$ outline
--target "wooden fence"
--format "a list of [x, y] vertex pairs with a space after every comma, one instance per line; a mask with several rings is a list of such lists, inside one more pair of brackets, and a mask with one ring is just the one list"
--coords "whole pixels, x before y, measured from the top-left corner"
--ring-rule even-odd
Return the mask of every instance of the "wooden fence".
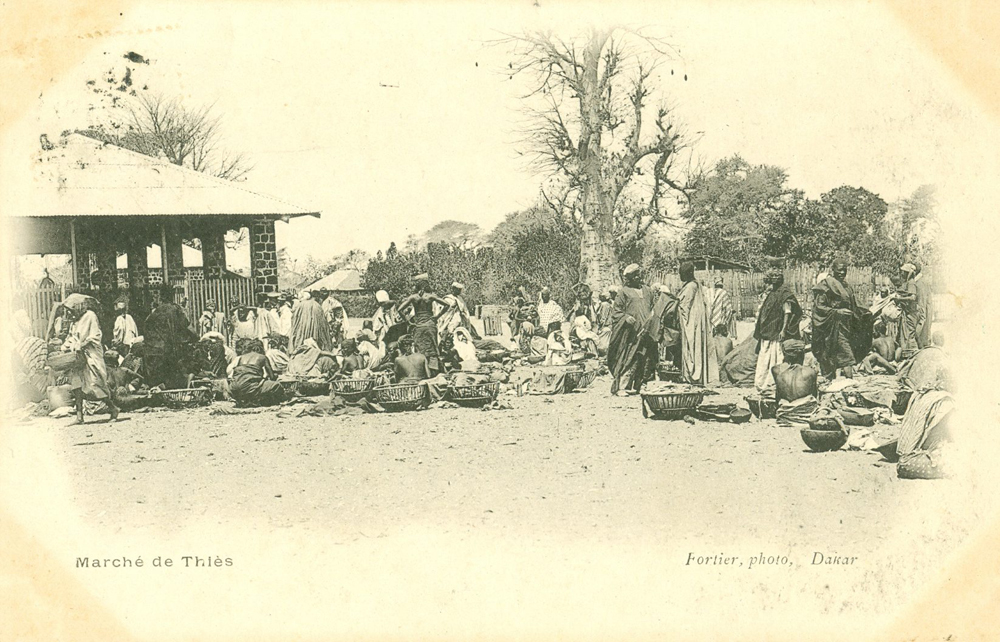
[[189, 273], [183, 282], [183, 291], [187, 301], [186, 312], [192, 324], [193, 328], [197, 328], [197, 321], [206, 308], [206, 302], [212, 298], [216, 303], [218, 311], [224, 313], [228, 316], [233, 307], [230, 302], [237, 300], [241, 305], [252, 306], [256, 305], [254, 288], [252, 279], [234, 276], [219, 278], [207, 278], [203, 279], [193, 278]]
[[12, 312], [21, 309], [26, 311], [31, 322], [31, 335], [44, 338], [47, 328], [49, 317], [54, 305], [63, 300], [69, 292], [66, 285], [54, 284], [32, 289], [19, 289], [11, 292], [10, 303]]
[[[180, 285], [184, 296], [187, 298], [186, 312], [192, 324], [192, 329], [196, 329], [196, 323], [205, 308], [205, 302], [209, 299], [215, 299], [219, 310], [227, 314], [232, 309], [231, 301], [235, 299], [243, 305], [255, 305], [253, 280], [241, 277], [226, 277], [219, 279], [209, 279], [193, 278], [189, 275]], [[54, 306], [63, 300], [72, 291], [68, 285], [56, 285], [11, 291], [10, 312], [22, 309], [26, 311], [31, 322], [31, 334], [44, 338], [49, 317]], [[102, 323], [113, 318], [112, 303], [105, 300], [102, 315]], [[116, 298], [128, 293], [127, 287], [117, 290]], [[136, 318], [137, 322], [141, 324], [144, 319]], [[177, 297], [181, 297], [181, 292], [177, 292]], [[106, 328], [104, 332], [109, 332], [111, 328]]]
[[[735, 314], [738, 319], [754, 317], [767, 291], [764, 272], [747, 272], [732, 270], [696, 270], [695, 275], [696, 280], [705, 287], [714, 287], [716, 281], [721, 280], [724, 288], [730, 294]], [[821, 270], [814, 267], [803, 266], [784, 269], [785, 282], [796, 296], [803, 310], [811, 309], [813, 300], [811, 288]], [[852, 267], [848, 269], [847, 281], [854, 289], [860, 304], [866, 307], [870, 304], [875, 287], [889, 281], [879, 275], [874, 275], [870, 267]], [[648, 279], [650, 283], [659, 283], [667, 286], [675, 294], [682, 287], [678, 273], [651, 273]]]

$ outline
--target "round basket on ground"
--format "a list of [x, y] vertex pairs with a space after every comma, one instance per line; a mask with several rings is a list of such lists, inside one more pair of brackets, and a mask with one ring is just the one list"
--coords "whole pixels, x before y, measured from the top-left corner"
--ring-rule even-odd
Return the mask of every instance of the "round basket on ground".
[[643, 405], [643, 416], [648, 418], [647, 408], [654, 418], [665, 419], [673, 419], [680, 418], [697, 408], [702, 402], [705, 395], [705, 391], [691, 391], [693, 392], [670, 393], [642, 393], [641, 397]]
[[449, 394], [450, 400], [459, 405], [467, 407], [479, 407], [487, 405], [496, 399], [498, 395], [500, 386], [499, 382], [484, 383], [460, 386], [452, 386], [449, 390]]
[[800, 432], [801, 437], [810, 450], [817, 452], [822, 452], [836, 450], [842, 447], [846, 442], [848, 437], [844, 432], [837, 430], [815, 430], [802, 428]]
[[567, 370], [565, 381], [566, 392], [571, 392], [571, 391], [583, 388], [585, 386], [581, 386], [581, 381], [586, 373], [582, 370]]
[[296, 390], [299, 395], [306, 397], [320, 396], [329, 394], [330, 390], [330, 382], [318, 379], [304, 379], [299, 381]]
[[373, 392], [374, 400], [388, 411], [394, 412], [399, 411], [416, 410], [425, 402], [426, 390], [422, 384], [394, 384], [374, 388]]
[[174, 409], [182, 409], [208, 405], [212, 399], [212, 392], [210, 388], [186, 388], [182, 389], [162, 390], [155, 394], [166, 407]]
[[329, 383], [330, 391], [347, 401], [353, 403], [357, 402], [368, 395], [374, 387], [376, 383], [374, 379], [341, 379]]

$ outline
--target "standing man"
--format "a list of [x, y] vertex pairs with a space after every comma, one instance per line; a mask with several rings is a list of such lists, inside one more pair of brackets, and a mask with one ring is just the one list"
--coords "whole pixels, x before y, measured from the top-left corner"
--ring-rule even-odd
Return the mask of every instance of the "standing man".
[[227, 334], [227, 327], [226, 318], [223, 313], [218, 311], [215, 299], [208, 299], [205, 304], [205, 308], [198, 322], [198, 332], [200, 337], [210, 332], [215, 332], [221, 334], [225, 337]]
[[658, 357], [658, 347], [654, 338], [645, 332], [645, 327], [651, 318], [656, 295], [651, 287], [642, 283], [638, 264], [629, 264], [622, 273], [624, 284], [616, 297], [610, 318], [612, 327], [607, 356], [607, 365], [613, 377], [611, 393], [620, 396], [638, 394], [642, 385], [655, 368]]
[[138, 336], [138, 332], [136, 324], [132, 316], [128, 313], [126, 301], [120, 301], [115, 304], [116, 314], [113, 331], [113, 344], [120, 354], [126, 354]]
[[715, 286], [711, 292], [711, 328], [715, 329], [722, 324], [726, 329], [726, 336], [733, 340], [736, 340], [736, 321], [733, 309], [731, 296], [724, 288], [724, 282], [722, 277], [717, 277], [714, 284]]
[[438, 326], [439, 340], [445, 336], [451, 336], [458, 327], [469, 329], [471, 325], [467, 304], [462, 296], [465, 285], [457, 281], [452, 283], [450, 293], [443, 298], [448, 303], [448, 307], [443, 311], [438, 319]]
[[915, 263], [915, 273], [913, 281], [916, 288], [916, 299], [917, 307], [923, 311], [922, 322], [919, 327], [917, 335], [917, 339], [918, 347], [921, 349], [932, 345], [933, 300], [930, 285], [924, 277], [921, 266]]
[[678, 302], [677, 310], [681, 339], [681, 372], [687, 382], [702, 385], [719, 382], [718, 359], [710, 354], [710, 311], [701, 285], [695, 280], [693, 263], [685, 262], [678, 269], [683, 284], [677, 296]]
[[812, 316], [812, 350], [821, 368], [821, 374], [830, 379], [834, 378], [839, 370], [848, 378], [852, 378], [854, 366], [870, 352], [872, 339], [872, 317], [870, 312], [858, 305], [854, 291], [846, 282], [847, 266], [845, 261], [838, 259], [833, 263], [832, 273], [818, 282], [813, 288], [815, 298]]
[[[411, 325], [411, 334], [415, 350], [425, 357], [431, 374], [435, 374], [441, 371], [441, 363], [438, 348], [438, 329], [437, 322], [440, 315], [446, 310], [450, 308], [450, 303], [430, 291], [428, 273], [423, 273], [413, 277], [415, 292], [402, 301], [398, 308], [400, 314], [406, 314], [408, 308], [412, 308], [413, 316], [410, 321]], [[434, 303], [441, 305], [441, 312], [434, 314]]]
[[785, 284], [782, 270], [773, 269], [766, 274], [765, 281], [770, 289], [759, 311], [753, 336], [757, 341], [757, 362], [754, 383], [759, 393], [774, 384], [772, 369], [783, 362], [782, 342], [788, 339], [798, 339], [802, 311], [796, 297]]
[[565, 314], [561, 306], [556, 302], [551, 299], [550, 287], [542, 287], [540, 294], [540, 301], [537, 307], [537, 312], [539, 320], [539, 327], [544, 331], [546, 336], [556, 328], [556, 324], [561, 330], [562, 322], [565, 318]]
[[190, 328], [189, 321], [181, 306], [173, 302], [174, 288], [170, 285], [163, 285], [161, 303], [150, 313], [145, 322], [144, 346], [144, 354], [146, 361], [146, 383], [150, 386], [165, 384], [167, 388], [184, 388], [187, 384], [187, 373], [184, 369], [183, 364], [192, 344], [198, 339]]

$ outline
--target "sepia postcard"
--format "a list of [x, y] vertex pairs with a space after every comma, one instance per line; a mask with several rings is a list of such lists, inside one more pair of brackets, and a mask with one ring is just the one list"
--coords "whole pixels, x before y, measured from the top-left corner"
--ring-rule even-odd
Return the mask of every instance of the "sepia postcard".
[[992, 368], [997, 362], [998, 196], [992, 186], [1000, 174], [1000, 9], [988, 2], [783, 0], [396, 2], [144, 2], [70, 0], [0, 5], [0, 287], [4, 372], [0, 416], [0, 640], [787, 640], [966, 641], [996, 639], [1000, 630], [1000, 527], [995, 456], [1000, 427]]

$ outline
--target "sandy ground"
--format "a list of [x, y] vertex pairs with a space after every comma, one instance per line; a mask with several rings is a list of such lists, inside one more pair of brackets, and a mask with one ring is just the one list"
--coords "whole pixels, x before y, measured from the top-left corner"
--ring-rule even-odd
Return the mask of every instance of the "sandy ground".
[[[511, 410], [438, 409], [397, 414], [282, 419], [272, 410], [251, 415], [217, 416], [204, 409], [127, 414], [115, 425], [98, 416], [82, 427], [48, 418], [7, 426], [0, 481], [5, 507], [53, 557], [56, 566], [108, 608], [108, 615], [144, 640], [188, 637], [247, 639], [250, 633], [287, 639], [292, 632], [317, 639], [485, 637], [521, 638], [630, 639], [669, 632], [668, 639], [697, 638], [727, 630], [726, 639], [804, 639], [800, 627], [808, 626], [809, 638], [860, 639], [879, 630], [922, 591], [992, 505], [977, 478], [930, 482], [898, 480], [894, 466], [869, 451], [808, 452], [797, 432], [780, 429], [773, 420], [741, 424], [644, 420], [638, 398], [612, 398], [606, 376], [585, 391], [561, 396], [504, 397]], [[148, 565], [143, 569], [74, 569], [76, 557], [139, 557]], [[180, 556], [231, 557], [232, 567], [184, 569]], [[741, 402], [747, 390], [721, 388], [712, 403]], [[180, 569], [150, 569], [156, 556], [172, 556]], [[849, 564], [814, 564], [817, 554], [851, 560]]]
[[[643, 420], [638, 398], [612, 398], [606, 376], [587, 391], [555, 397], [507, 397], [511, 410], [438, 409], [412, 413], [325, 418], [280, 419], [273, 410], [253, 415], [213, 416], [208, 409], [136, 413], [113, 425], [98, 416], [82, 427], [46, 418], [18, 427], [19, 441], [43, 439], [58, 477], [64, 477], [66, 500], [98, 545], [75, 555], [125, 554], [106, 543], [120, 540], [151, 558], [156, 551], [136, 547], [136, 542], [175, 542], [195, 532], [202, 547], [191, 554], [234, 556], [240, 572], [260, 562], [241, 554], [240, 535], [258, 534], [272, 555], [282, 538], [312, 546], [391, 552], [427, 546], [446, 560], [503, 558], [533, 563], [511, 578], [510, 597], [523, 606], [533, 572], [552, 562], [556, 576], [583, 558], [589, 562], [576, 570], [589, 576], [598, 557], [633, 579], [645, 576], [650, 591], [662, 590], [660, 608], [631, 614], [645, 626], [671, 628], [654, 615], [697, 598], [703, 608], [738, 594], [750, 618], [791, 608], [798, 615], [867, 617], [888, 614], [907, 600], [972, 527], [977, 514], [953, 499], [964, 491], [958, 482], [898, 481], [894, 467], [872, 452], [809, 453], [796, 432], [779, 429], [772, 420], [742, 424]], [[469, 588], [468, 566], [460, 566], [444, 580], [436, 573], [422, 580]], [[847, 566], [813, 565], [816, 553], [857, 558]], [[738, 557], [732, 565], [698, 564], [692, 556]], [[723, 389], [713, 402], [740, 401], [746, 390]], [[404, 577], [413, 558], [404, 554], [388, 577]], [[751, 557], [762, 554], [778, 563], [750, 568]], [[561, 591], [580, 591], [571, 584], [544, 591], [550, 601]], [[649, 596], [633, 581], [628, 590]], [[614, 608], [602, 592], [599, 603]]]

